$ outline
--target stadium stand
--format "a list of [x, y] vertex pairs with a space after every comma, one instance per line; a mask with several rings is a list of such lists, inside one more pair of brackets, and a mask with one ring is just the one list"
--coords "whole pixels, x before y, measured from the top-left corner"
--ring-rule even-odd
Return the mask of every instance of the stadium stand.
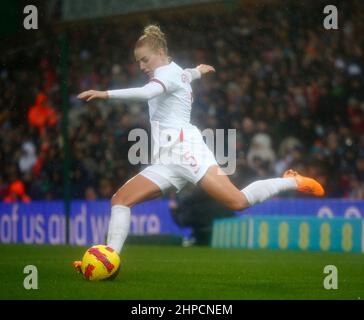
[[[359, 10], [353, 10], [349, 3], [340, 8], [340, 29], [333, 31], [326, 31], [316, 19], [322, 19], [322, 12], [313, 13], [310, 7], [301, 7], [297, 10], [266, 10], [265, 5], [246, 11], [225, 11], [218, 14], [197, 12], [188, 16], [158, 16], [151, 14], [135, 23], [124, 23], [122, 19], [102, 20], [97, 24], [79, 23], [67, 27], [69, 46], [69, 80], [71, 167], [72, 199], [109, 199], [120, 185], [139, 171], [141, 167], [131, 165], [127, 158], [129, 146], [128, 132], [134, 128], [148, 128], [148, 113], [144, 104], [96, 101], [86, 105], [76, 98], [77, 94], [86, 89], [111, 89], [139, 86], [147, 80], [139, 73], [132, 55], [134, 44], [146, 21], [158, 22], [167, 35], [172, 58], [184, 68], [206, 63], [216, 66], [217, 73], [194, 83], [194, 100], [192, 122], [202, 128], [233, 128], [237, 130], [237, 147], [238, 167], [232, 179], [241, 187], [254, 180], [280, 175], [289, 167], [316, 178], [325, 186], [327, 197], [364, 199], [364, 102], [363, 53], [364, 48], [363, 21]], [[33, 200], [46, 199], [59, 199], [63, 197], [62, 162], [64, 158], [62, 140], [60, 70], [56, 26], [46, 31], [39, 31], [34, 47], [1, 57], [0, 70], [0, 167], [0, 199], [21, 199], [21, 195], [8, 198], [13, 182], [22, 182], [25, 187], [21, 191]], [[44, 99], [48, 101], [48, 115], [31, 117], [32, 109]]]

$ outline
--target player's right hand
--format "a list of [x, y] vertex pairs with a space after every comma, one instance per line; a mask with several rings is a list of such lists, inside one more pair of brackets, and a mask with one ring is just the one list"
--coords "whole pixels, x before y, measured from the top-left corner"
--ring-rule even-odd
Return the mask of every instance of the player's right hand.
[[81, 93], [76, 97], [83, 100], [86, 100], [87, 102], [93, 99], [98, 98], [103, 99], [107, 99], [108, 97], [108, 95], [106, 91], [88, 90]]

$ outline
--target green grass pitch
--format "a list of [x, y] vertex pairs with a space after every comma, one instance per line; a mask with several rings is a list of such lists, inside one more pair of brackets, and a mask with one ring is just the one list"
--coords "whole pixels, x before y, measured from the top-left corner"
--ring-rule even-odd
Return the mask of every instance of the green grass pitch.
[[[114, 281], [88, 282], [72, 270], [71, 262], [81, 257], [87, 247], [16, 245], [0, 245], [0, 299], [157, 299], [231, 299], [235, 300], [252, 299], [364, 299], [364, 254], [295, 252], [286, 251], [215, 249], [207, 247], [192, 247], [127, 245], [123, 251], [121, 272]], [[24, 290], [23, 281], [26, 276], [23, 272], [25, 265], [35, 265], [38, 270], [38, 290]], [[323, 282], [326, 275], [323, 271], [326, 265], [335, 265], [338, 270], [338, 290], [324, 290]]]

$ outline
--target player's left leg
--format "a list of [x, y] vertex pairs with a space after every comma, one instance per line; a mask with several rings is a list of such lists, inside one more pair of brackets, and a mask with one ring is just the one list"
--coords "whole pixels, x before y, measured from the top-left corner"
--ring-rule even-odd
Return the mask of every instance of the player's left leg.
[[325, 193], [322, 187], [316, 180], [306, 177], [304, 177], [295, 172], [291, 171], [286, 172], [283, 178], [275, 178], [257, 181], [252, 183], [245, 188], [240, 190], [236, 187], [217, 165], [212, 165], [207, 171], [199, 183], [200, 187], [211, 196], [233, 210], [241, 210], [253, 205], [264, 201], [272, 197], [277, 195], [281, 192], [291, 190], [295, 190], [317, 196], [321, 196]]
[[111, 200], [111, 211], [107, 239], [107, 246], [113, 248], [116, 252], [120, 253], [129, 231], [131, 220], [131, 208], [136, 204], [162, 196], [162, 191], [157, 184], [141, 174], [138, 174], [123, 184], [123, 186], [116, 191]]
[[[113, 196], [111, 200], [111, 212], [107, 237], [107, 246], [113, 248], [119, 255], [128, 234], [131, 221], [131, 207], [144, 201], [156, 198], [162, 195], [163, 186], [167, 187], [169, 186], [167, 182], [159, 180], [160, 183], [165, 182], [162, 186], [157, 184], [143, 175], [139, 174], [129, 180], [120, 188], [117, 191]], [[81, 261], [74, 261], [73, 266], [77, 272], [82, 273], [81, 268]], [[113, 276], [117, 276], [116, 272]]]

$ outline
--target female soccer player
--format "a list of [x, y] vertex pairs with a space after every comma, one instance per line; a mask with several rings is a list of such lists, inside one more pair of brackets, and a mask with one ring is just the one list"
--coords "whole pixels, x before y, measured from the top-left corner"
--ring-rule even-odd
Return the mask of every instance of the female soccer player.
[[211, 196], [233, 210], [241, 210], [272, 197], [283, 191], [290, 190], [296, 190], [316, 196], [322, 196], [324, 191], [321, 185], [313, 179], [302, 176], [291, 170], [287, 171], [283, 177], [257, 181], [240, 190], [236, 188], [218, 165], [212, 153], [204, 142], [200, 131], [190, 123], [190, 118], [192, 99], [192, 90], [189, 82], [199, 78], [203, 75], [215, 71], [213, 67], [206, 65], [201, 65], [193, 69], [183, 69], [174, 62], [169, 59], [166, 39], [159, 27], [154, 25], [149, 25], [144, 30], [144, 34], [137, 40], [134, 52], [136, 61], [139, 65], [142, 72], [148, 75], [150, 80], [145, 86], [137, 88], [103, 91], [90, 90], [80, 93], [78, 98], [88, 101], [96, 98], [147, 101], [149, 106], [149, 113], [155, 149], [152, 154], [163, 154], [167, 153], [171, 156], [165, 161], [159, 160], [142, 171], [123, 185], [113, 196], [111, 200], [111, 214], [108, 232], [107, 245], [120, 253], [129, 230], [130, 222], [130, 208], [138, 203], [161, 196], [167, 190], [171, 188], [181, 190], [188, 181], [199, 186]]

